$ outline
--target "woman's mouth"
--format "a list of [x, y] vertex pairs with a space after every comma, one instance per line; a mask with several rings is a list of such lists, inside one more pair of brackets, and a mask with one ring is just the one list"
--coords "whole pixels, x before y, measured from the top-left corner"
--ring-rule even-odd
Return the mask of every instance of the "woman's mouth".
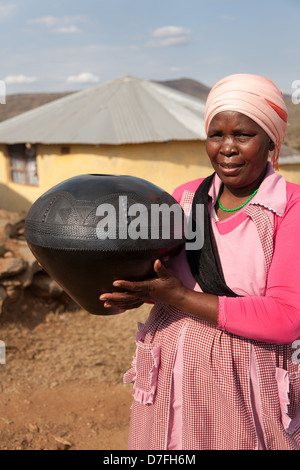
[[235, 176], [239, 173], [241, 169], [244, 165], [243, 164], [227, 163], [220, 163], [218, 164], [221, 169], [222, 173], [227, 176]]

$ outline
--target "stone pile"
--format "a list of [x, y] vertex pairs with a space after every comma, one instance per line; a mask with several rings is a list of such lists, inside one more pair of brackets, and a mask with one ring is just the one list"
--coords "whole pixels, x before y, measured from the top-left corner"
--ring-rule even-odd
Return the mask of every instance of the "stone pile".
[[43, 297], [58, 297], [62, 295], [63, 291], [59, 285], [44, 272], [31, 252], [24, 237], [24, 229], [25, 215], [0, 209], [0, 313], [2, 313], [7, 299], [16, 300], [22, 295], [22, 290], [29, 288], [35, 295]]

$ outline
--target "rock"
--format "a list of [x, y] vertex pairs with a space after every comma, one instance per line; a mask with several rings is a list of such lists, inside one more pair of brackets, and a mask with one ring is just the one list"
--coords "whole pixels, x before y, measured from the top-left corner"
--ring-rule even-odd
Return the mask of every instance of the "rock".
[[10, 287], [11, 288], [19, 287], [21, 286], [21, 282], [15, 278], [9, 277], [11, 278], [9, 278], [2, 280], [1, 284], [6, 288]]
[[[24, 238], [24, 229], [25, 215], [0, 209], [0, 314], [4, 311], [5, 307], [15, 301], [20, 303], [26, 296], [25, 289], [30, 289], [34, 295], [47, 299], [53, 298], [56, 303], [58, 298], [63, 302], [63, 295], [66, 296], [63, 290], [41, 267], [29, 248]], [[26, 304], [22, 310], [22, 312], [26, 312]]]
[[16, 212], [12, 212], [1, 209], [0, 210], [0, 236], [5, 237], [3, 238], [12, 237], [18, 235], [18, 231], [23, 229], [22, 228], [24, 227], [25, 217], [23, 214], [20, 214]]
[[59, 297], [63, 294], [63, 290], [57, 283], [57, 282], [52, 279], [44, 272], [39, 272], [34, 275], [30, 288], [35, 295], [42, 297], [51, 298], [55, 298]]
[[29, 423], [28, 428], [31, 433], [37, 433], [39, 432], [39, 428], [37, 424], [33, 423]]
[[7, 297], [7, 293], [5, 288], [2, 286], [0, 286], [0, 315], [2, 312], [2, 307], [4, 302]]
[[38, 266], [38, 263], [36, 259], [29, 248], [26, 242], [20, 241], [15, 241], [13, 247], [15, 255], [19, 256], [27, 262], [29, 266], [34, 266], [34, 265]]
[[6, 220], [0, 219], [0, 235], [2, 238], [6, 238], [10, 236], [10, 234], [12, 231], [12, 227], [10, 223]]
[[16, 302], [20, 300], [23, 296], [23, 289], [18, 286], [13, 286], [8, 285], [6, 288], [7, 297], [8, 297], [10, 301]]
[[18, 281], [22, 288], [26, 288], [26, 287], [30, 286], [31, 283], [33, 279], [34, 274], [36, 271], [29, 267], [25, 270], [25, 271], [15, 277], [16, 281]]
[[42, 270], [38, 263], [36, 259], [30, 250], [26, 242], [16, 241], [15, 246], [14, 253], [21, 258], [27, 263], [27, 268], [23, 273], [16, 275], [16, 279], [20, 281], [21, 285], [25, 288], [29, 286], [32, 282], [35, 273], [36, 273]]
[[25, 270], [27, 266], [27, 263], [21, 258], [0, 258], [0, 279], [13, 276], [19, 274]]
[[59, 436], [53, 436], [56, 442], [56, 443], [58, 450], [67, 450], [71, 448], [73, 444], [67, 440]]

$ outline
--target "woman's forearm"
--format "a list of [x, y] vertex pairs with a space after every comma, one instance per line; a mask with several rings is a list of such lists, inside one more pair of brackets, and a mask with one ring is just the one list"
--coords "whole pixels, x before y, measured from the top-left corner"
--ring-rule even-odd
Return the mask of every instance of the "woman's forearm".
[[211, 323], [217, 326], [218, 322], [218, 296], [210, 294], [197, 292], [189, 289], [183, 286], [178, 293], [177, 298], [175, 293], [173, 305], [180, 310], [194, 316], [198, 317]]

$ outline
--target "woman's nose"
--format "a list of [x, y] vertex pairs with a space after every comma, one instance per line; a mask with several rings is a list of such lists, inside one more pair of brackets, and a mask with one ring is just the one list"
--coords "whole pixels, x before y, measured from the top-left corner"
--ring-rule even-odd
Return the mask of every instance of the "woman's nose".
[[238, 153], [236, 146], [233, 140], [233, 139], [228, 138], [223, 140], [220, 150], [220, 153], [225, 156], [228, 157], [235, 155]]

